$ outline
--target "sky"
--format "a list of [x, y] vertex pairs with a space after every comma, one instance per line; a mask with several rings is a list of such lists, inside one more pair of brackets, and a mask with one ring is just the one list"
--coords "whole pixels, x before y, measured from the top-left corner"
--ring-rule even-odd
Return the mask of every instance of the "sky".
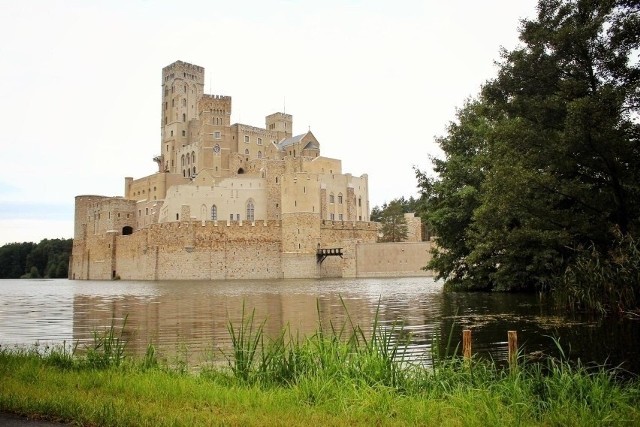
[[264, 116], [281, 110], [293, 115], [293, 135], [311, 130], [321, 143], [321, 155], [342, 160], [343, 173], [368, 174], [370, 206], [379, 206], [396, 198], [418, 195], [414, 167], [430, 172], [430, 156], [441, 156], [435, 138], [442, 135], [465, 100], [476, 95], [483, 83], [496, 75], [501, 46], [509, 50], [517, 46], [520, 19], [535, 17], [535, 0], [395, 0], [322, 0], [190, 1], [110, 0], [20, 1], [0, 0], [0, 15], [5, 17], [0, 28], [0, 155], [0, 244], [73, 236], [74, 196], [84, 194], [123, 196], [125, 175], [140, 178], [158, 170], [151, 158], [160, 153], [161, 68], [179, 59], [205, 68], [205, 93], [232, 96], [232, 122], [264, 127]]

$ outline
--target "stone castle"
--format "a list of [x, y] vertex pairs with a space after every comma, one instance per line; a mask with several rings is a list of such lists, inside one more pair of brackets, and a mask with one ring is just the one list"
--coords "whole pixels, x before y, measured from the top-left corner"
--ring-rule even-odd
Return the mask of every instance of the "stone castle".
[[141, 178], [125, 177], [124, 197], [81, 195], [76, 197], [74, 239], [69, 278], [74, 279], [104, 279], [119, 278], [137, 280], [308, 278], [406, 274], [427, 264], [428, 244], [413, 248], [376, 244], [377, 224], [369, 221], [368, 177], [343, 173], [340, 160], [321, 156], [319, 142], [311, 131], [294, 136], [292, 115], [279, 112], [266, 116], [264, 128], [230, 122], [232, 97], [204, 94], [204, 67], [178, 61], [162, 69], [161, 136], [160, 154], [153, 158], [158, 167], [157, 173]]

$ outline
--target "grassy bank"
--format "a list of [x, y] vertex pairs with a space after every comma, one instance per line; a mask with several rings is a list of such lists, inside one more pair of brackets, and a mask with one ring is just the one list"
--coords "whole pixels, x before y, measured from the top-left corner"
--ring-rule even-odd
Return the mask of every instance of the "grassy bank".
[[356, 325], [338, 330], [331, 325], [320, 325], [318, 332], [308, 339], [298, 339], [285, 331], [276, 339], [267, 339], [249, 315], [243, 323], [229, 327], [234, 349], [226, 355], [227, 367], [203, 368], [196, 373], [159, 364], [151, 346], [145, 358], [134, 360], [126, 359], [123, 342], [113, 327], [103, 334], [96, 334], [93, 345], [80, 355], [67, 348], [0, 351], [0, 410], [92, 425], [118, 426], [271, 425], [495, 425], [640, 425], [640, 383], [636, 381], [619, 382], [613, 371], [586, 368], [551, 359], [535, 364], [521, 360], [517, 368], [504, 371], [485, 361], [464, 361], [454, 357], [432, 361], [431, 366], [417, 365], [402, 359], [404, 345], [396, 339], [404, 334], [392, 328], [384, 329], [375, 324], [373, 334], [367, 337]]

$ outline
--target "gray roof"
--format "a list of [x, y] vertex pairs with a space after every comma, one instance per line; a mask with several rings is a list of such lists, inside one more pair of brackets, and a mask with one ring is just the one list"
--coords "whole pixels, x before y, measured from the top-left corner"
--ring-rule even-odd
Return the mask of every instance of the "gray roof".
[[283, 140], [277, 144], [279, 149], [282, 150], [287, 147], [297, 143], [301, 141], [302, 139], [306, 134], [307, 133], [303, 134], [302, 134], [288, 138]]

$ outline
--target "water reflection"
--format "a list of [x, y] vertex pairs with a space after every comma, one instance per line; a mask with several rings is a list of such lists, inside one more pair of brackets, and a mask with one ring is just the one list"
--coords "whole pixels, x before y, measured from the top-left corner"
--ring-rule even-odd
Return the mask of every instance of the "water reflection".
[[518, 331], [520, 345], [525, 353], [539, 352], [559, 356], [551, 337], [558, 337], [564, 349], [571, 357], [598, 363], [621, 364], [635, 372], [639, 372], [640, 321], [612, 319], [592, 319], [555, 312], [548, 303], [534, 295], [441, 293], [441, 285], [428, 278], [405, 279], [366, 279], [205, 282], [107, 282], [52, 280], [0, 280], [0, 344], [4, 346], [13, 344], [30, 345], [37, 341], [90, 343], [94, 330], [102, 330], [114, 320], [118, 327], [127, 316], [126, 332], [129, 352], [141, 357], [152, 342], [164, 359], [182, 358], [191, 365], [201, 363], [213, 353], [220, 357], [219, 349], [229, 348], [228, 321], [239, 324], [243, 307], [248, 314], [254, 309], [257, 323], [265, 320], [265, 333], [273, 338], [288, 324], [293, 334], [308, 335], [317, 331], [320, 321], [327, 329], [331, 324], [338, 328], [351, 322], [370, 332], [376, 313], [381, 327], [393, 330], [397, 341], [411, 337], [410, 357], [430, 359], [432, 350], [445, 355], [449, 334], [453, 337], [450, 353], [459, 342], [463, 328], [473, 329], [473, 351], [500, 362], [506, 359], [506, 338], [508, 329]]

